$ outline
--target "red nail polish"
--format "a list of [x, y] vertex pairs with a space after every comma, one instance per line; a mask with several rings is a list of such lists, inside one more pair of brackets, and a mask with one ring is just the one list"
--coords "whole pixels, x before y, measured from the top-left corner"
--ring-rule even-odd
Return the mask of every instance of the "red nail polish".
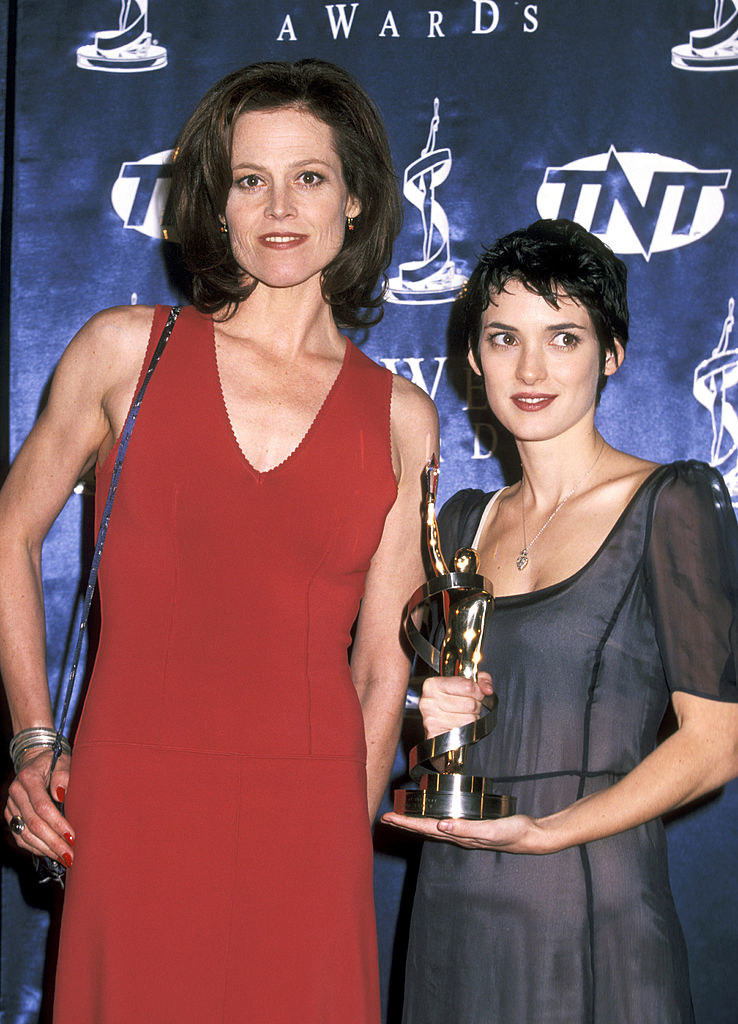
[[68, 832], [64, 832], [63, 835], [65, 839], [70, 846], [74, 846], [74, 836]]
[[65, 794], [65, 789], [61, 786], [57, 786], [56, 791], [57, 798], [59, 802], [64, 802], [66, 793]]
[[72, 857], [69, 853], [65, 853], [61, 855], [63, 859], [67, 866], [71, 868], [72, 864]]

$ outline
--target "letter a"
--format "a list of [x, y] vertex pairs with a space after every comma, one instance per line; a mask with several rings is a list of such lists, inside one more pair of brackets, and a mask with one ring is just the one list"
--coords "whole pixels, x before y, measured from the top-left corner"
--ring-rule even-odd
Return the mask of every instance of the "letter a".
[[399, 37], [399, 33], [396, 26], [392, 11], [388, 9], [384, 23], [378, 37], [385, 37], [388, 31], [392, 37]]
[[288, 13], [285, 17], [282, 27], [278, 36], [277, 37], [277, 41], [284, 41], [285, 37], [290, 41], [296, 41], [297, 39], [292, 23], [290, 15]]

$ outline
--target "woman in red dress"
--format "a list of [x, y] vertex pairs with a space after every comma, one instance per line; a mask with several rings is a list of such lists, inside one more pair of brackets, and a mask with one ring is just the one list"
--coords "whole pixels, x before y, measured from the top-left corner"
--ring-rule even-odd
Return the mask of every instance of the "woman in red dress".
[[[100, 568], [102, 627], [95, 667], [71, 759], [63, 757], [49, 779], [50, 749], [17, 742], [17, 770], [5, 812], [21, 847], [69, 865], [55, 999], [56, 1023], [133, 1021], [377, 1022], [379, 1018], [370, 828], [393, 761], [409, 669], [399, 638], [402, 602], [422, 578], [419, 508], [422, 465], [437, 448], [436, 410], [424, 392], [373, 364], [336, 327], [362, 327], [380, 318], [381, 280], [399, 223], [399, 204], [385, 132], [374, 106], [347, 73], [322, 61], [252, 65], [221, 80], [201, 101], [178, 141], [171, 194], [174, 226], [193, 279], [193, 306], [184, 309], [148, 388], [125, 461]], [[0, 662], [16, 731], [53, 726], [45, 668], [40, 556], [43, 539], [79, 477], [95, 464], [100, 515], [123, 422], [169, 310], [128, 306], [101, 312], [80, 330], [59, 362], [48, 405], [20, 452], [0, 497]], [[66, 800], [62, 814], [48, 795]]]

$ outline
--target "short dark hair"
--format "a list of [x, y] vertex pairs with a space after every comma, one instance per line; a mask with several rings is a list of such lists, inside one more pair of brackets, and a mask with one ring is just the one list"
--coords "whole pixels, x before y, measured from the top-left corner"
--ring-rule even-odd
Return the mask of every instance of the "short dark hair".
[[608, 354], [617, 357], [616, 338], [625, 349], [628, 340], [629, 314], [627, 299], [627, 268], [605, 243], [575, 222], [564, 219], [541, 219], [524, 228], [505, 235], [484, 251], [466, 286], [464, 303], [464, 334], [466, 343], [479, 365], [479, 339], [482, 316], [495, 295], [501, 293], [510, 280], [520, 281], [526, 289], [541, 296], [554, 308], [558, 308], [558, 298], [563, 294], [580, 303], [590, 314], [600, 348], [600, 365], [599, 396], [607, 379], [602, 371]]
[[338, 323], [348, 327], [366, 327], [381, 320], [386, 271], [391, 259], [393, 243], [402, 225], [402, 208], [386, 132], [379, 111], [356, 81], [343, 69], [326, 61], [306, 59], [295, 62], [260, 62], [227, 75], [207, 92], [182, 130], [175, 153], [167, 220], [171, 221], [187, 267], [192, 276], [192, 299], [198, 310], [210, 314], [230, 307], [230, 313], [254, 290], [255, 281], [242, 282], [244, 272], [233, 257], [227, 237], [219, 228], [232, 180], [231, 149], [235, 121], [244, 112], [292, 107], [308, 112], [331, 128], [348, 192], [361, 203], [361, 211], [340, 252], [322, 272], [322, 291]]

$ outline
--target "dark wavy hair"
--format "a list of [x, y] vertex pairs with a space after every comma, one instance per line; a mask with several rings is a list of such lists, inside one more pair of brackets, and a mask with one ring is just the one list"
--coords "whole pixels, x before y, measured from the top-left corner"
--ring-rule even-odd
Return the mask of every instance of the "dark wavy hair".
[[615, 339], [625, 348], [628, 340], [629, 314], [627, 299], [627, 267], [606, 244], [575, 222], [564, 219], [542, 219], [502, 237], [485, 250], [466, 286], [464, 305], [464, 338], [478, 365], [481, 318], [494, 296], [502, 292], [510, 280], [520, 281], [528, 290], [543, 297], [552, 307], [558, 308], [558, 300], [563, 294], [579, 302], [590, 314], [600, 348], [600, 378], [598, 384], [598, 397], [605, 385], [604, 365], [608, 355], [618, 356]]
[[227, 75], [207, 92], [186, 124], [177, 142], [166, 220], [181, 248], [185, 264], [192, 276], [192, 303], [208, 315], [228, 308], [229, 316], [256, 286], [234, 259], [227, 236], [219, 229], [232, 179], [230, 157], [235, 120], [244, 112], [293, 107], [307, 112], [331, 127], [348, 192], [361, 203], [361, 210], [339, 253], [322, 272], [322, 292], [339, 324], [357, 329], [381, 320], [386, 271], [391, 259], [393, 243], [401, 227], [402, 209], [386, 131], [378, 111], [364, 91], [346, 71], [326, 61], [306, 59], [295, 62], [261, 62]]

